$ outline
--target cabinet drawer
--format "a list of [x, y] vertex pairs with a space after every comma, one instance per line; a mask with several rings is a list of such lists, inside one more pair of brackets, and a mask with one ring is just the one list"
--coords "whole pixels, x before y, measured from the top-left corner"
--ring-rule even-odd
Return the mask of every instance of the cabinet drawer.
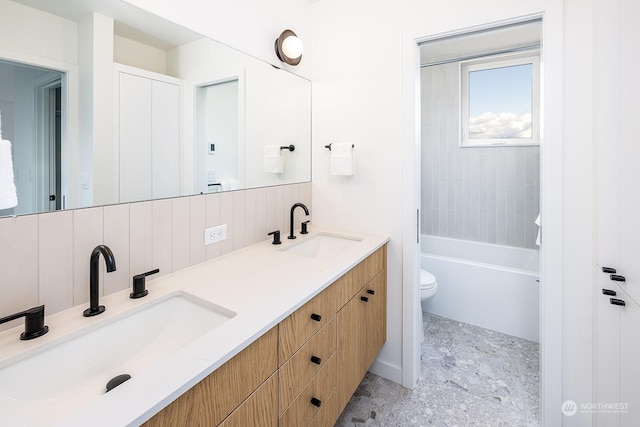
[[269, 331], [189, 390], [148, 421], [146, 426], [218, 425], [222, 421], [259, 386], [277, 370], [277, 327]]
[[323, 404], [318, 413], [309, 426], [312, 427], [333, 427], [340, 415], [340, 410], [337, 396], [339, 391], [336, 389], [331, 395], [325, 404]]
[[[284, 413], [285, 411], [304, 387], [325, 365], [330, 358], [335, 353], [336, 347], [336, 322], [334, 317], [315, 335], [294, 354], [279, 370], [280, 390], [280, 414]], [[317, 358], [312, 361], [312, 357]]]
[[334, 284], [338, 300], [338, 309], [343, 306], [368, 282], [380, 271], [385, 267], [386, 255], [386, 245], [377, 250], [340, 278]]
[[[317, 415], [333, 393], [337, 383], [337, 370], [336, 357], [334, 354], [327, 362], [318, 374], [303, 390], [298, 397], [281, 417], [279, 425], [282, 427], [298, 427], [307, 426]], [[312, 403], [312, 399], [319, 399], [318, 406]]]
[[336, 314], [336, 305], [335, 286], [331, 285], [326, 289], [282, 321], [279, 326], [279, 366], [286, 362], [302, 345], [325, 325]]
[[277, 375], [274, 374], [264, 383], [230, 415], [219, 425], [222, 427], [276, 427], [278, 422], [277, 404], [276, 400], [277, 394]]

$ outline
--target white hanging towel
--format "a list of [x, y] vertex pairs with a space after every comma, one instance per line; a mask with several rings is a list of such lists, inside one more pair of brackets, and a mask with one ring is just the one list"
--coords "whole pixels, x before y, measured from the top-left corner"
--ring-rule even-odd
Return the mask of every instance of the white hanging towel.
[[15, 207], [18, 203], [17, 196], [17, 192], [14, 181], [13, 166], [10, 140], [0, 140], [0, 209], [7, 209]]
[[271, 173], [282, 173], [284, 170], [284, 159], [282, 155], [281, 150], [279, 145], [266, 145], [263, 150], [263, 168], [264, 172]]
[[331, 146], [330, 170], [332, 175], [351, 176], [355, 174], [353, 151], [353, 147], [351, 143], [332, 143]]
[[540, 214], [539, 214], [535, 221], [535, 223], [538, 227], [538, 231], [537, 235], [536, 242], [535, 242], [537, 246], [540, 246], [541, 240], [541, 229]]

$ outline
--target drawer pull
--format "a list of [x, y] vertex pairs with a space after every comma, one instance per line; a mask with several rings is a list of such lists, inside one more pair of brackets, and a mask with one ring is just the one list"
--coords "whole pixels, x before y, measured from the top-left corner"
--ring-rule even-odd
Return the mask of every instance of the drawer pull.
[[314, 314], [310, 314], [312, 315], [310, 316], [312, 320], [319, 322], [321, 321], [321, 315], [313, 313]]
[[627, 305], [626, 304], [624, 300], [614, 298], [610, 298], [610, 303], [614, 305], [623, 306]]
[[602, 294], [604, 295], [613, 296], [617, 296], [616, 291], [608, 289], [602, 289]]
[[624, 276], [612, 274], [610, 276], [610, 280], [620, 282], [625, 282], [626, 280], [626, 278]]
[[322, 404], [321, 400], [318, 399], [314, 397], [310, 400], [311, 404], [319, 408]]
[[614, 274], [616, 273], [616, 269], [615, 268], [607, 267], [602, 267], [602, 272], [608, 274]]
[[321, 358], [316, 356], [310, 356], [312, 357], [310, 359], [312, 363], [319, 365], [321, 364]]
[[360, 299], [365, 302], [368, 302], [369, 298], [365, 296], [361, 296]]
[[375, 293], [375, 291], [371, 289], [367, 290], [367, 293], [371, 295], [374, 295]]

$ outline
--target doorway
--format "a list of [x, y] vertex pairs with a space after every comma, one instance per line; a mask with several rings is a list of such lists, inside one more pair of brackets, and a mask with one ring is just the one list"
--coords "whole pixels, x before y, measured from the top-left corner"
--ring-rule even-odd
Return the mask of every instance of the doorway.
[[66, 81], [64, 73], [57, 70], [6, 60], [0, 60], [0, 114], [2, 126], [2, 138], [11, 141], [15, 183], [18, 196], [18, 205], [11, 209], [0, 211], [0, 216], [53, 211], [65, 208], [65, 176], [62, 170], [64, 159], [63, 141], [65, 137], [64, 123], [66, 116], [63, 99], [66, 92]]

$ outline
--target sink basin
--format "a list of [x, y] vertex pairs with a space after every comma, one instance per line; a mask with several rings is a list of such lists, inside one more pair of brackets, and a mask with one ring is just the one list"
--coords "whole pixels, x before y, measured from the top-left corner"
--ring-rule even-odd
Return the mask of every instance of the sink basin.
[[332, 257], [338, 254], [344, 250], [360, 242], [362, 239], [354, 237], [325, 233], [320, 233], [302, 242], [283, 249], [283, 252], [311, 258], [323, 259]]
[[133, 377], [166, 358], [197, 338], [218, 327], [233, 317], [235, 313], [184, 292], [177, 292], [108, 320], [106, 323], [93, 325], [43, 351], [38, 352], [0, 369], [0, 400], [8, 399], [11, 403], [11, 409], [17, 410], [35, 425], [40, 425], [52, 423], [105, 393], [107, 382], [120, 374], [128, 374]]

